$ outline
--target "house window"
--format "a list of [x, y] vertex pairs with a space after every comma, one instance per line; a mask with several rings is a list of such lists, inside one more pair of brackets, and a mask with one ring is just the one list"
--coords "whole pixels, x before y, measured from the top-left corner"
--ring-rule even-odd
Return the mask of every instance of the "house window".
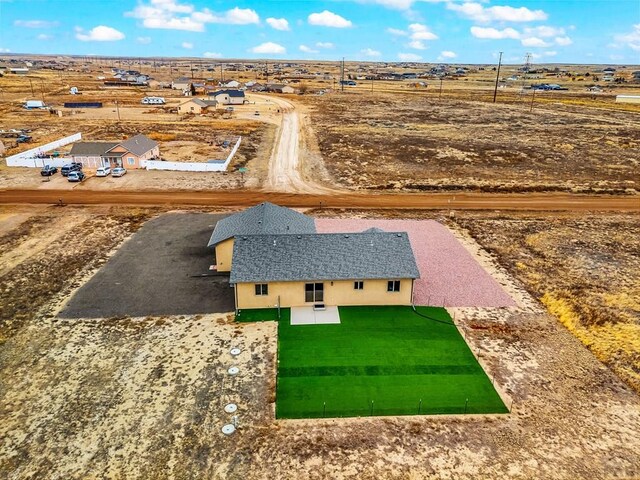
[[323, 302], [323, 293], [324, 287], [323, 283], [305, 283], [305, 302]]
[[362, 281], [355, 281], [354, 284], [354, 290], [363, 290], [363, 286], [364, 282]]
[[388, 281], [388, 285], [387, 290], [389, 292], [399, 292], [400, 290], [400, 281], [398, 280], [394, 280], [392, 281]]
[[268, 284], [255, 284], [255, 295], [260, 296], [264, 296], [268, 295]]
[[135, 164], [135, 161], [133, 157], [128, 157], [127, 160], [129, 165], [131, 165], [131, 166]]

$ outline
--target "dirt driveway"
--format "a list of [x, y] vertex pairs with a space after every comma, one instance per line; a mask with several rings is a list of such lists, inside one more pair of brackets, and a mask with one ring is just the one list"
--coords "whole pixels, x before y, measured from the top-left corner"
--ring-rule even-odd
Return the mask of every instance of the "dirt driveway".
[[224, 215], [192, 213], [169, 213], [148, 222], [134, 236], [129, 239], [94, 277], [81, 287], [60, 312], [60, 316], [66, 318], [106, 318], [118, 316], [170, 315], [229, 312], [234, 310], [233, 291], [229, 285], [227, 276], [199, 276], [209, 273], [208, 267], [213, 263], [213, 252], [206, 247], [208, 240], [215, 225]]

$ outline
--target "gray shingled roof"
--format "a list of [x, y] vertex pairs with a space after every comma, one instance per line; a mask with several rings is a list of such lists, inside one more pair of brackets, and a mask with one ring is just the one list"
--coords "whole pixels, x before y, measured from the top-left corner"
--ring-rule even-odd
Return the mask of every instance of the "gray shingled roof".
[[138, 134], [130, 138], [125, 141], [120, 143], [122, 146], [130, 152], [138, 156], [143, 155], [157, 146], [158, 146], [158, 142], [154, 141], [142, 134]]
[[217, 222], [208, 244], [209, 248], [223, 241], [239, 235], [274, 234], [289, 234], [316, 233], [315, 222], [312, 218], [288, 208], [278, 206], [268, 202], [264, 202], [225, 218]]
[[99, 156], [103, 154], [112, 148], [119, 144], [117, 142], [76, 142], [72, 147], [70, 153], [71, 156]]
[[241, 90], [227, 89], [225, 90], [221, 90], [213, 92], [208, 94], [210, 96], [215, 96], [223, 94], [227, 94], [230, 97], [245, 97], [245, 92]]
[[365, 232], [344, 234], [262, 235], [237, 236], [234, 243], [230, 283], [288, 281], [357, 280], [382, 279], [419, 278], [419, 272], [408, 237], [407, 232]]

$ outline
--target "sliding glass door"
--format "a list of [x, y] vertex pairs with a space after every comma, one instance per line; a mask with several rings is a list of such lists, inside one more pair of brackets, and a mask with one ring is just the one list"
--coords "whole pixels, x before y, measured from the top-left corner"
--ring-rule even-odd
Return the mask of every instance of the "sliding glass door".
[[323, 302], [323, 293], [324, 287], [323, 283], [305, 283], [305, 302]]

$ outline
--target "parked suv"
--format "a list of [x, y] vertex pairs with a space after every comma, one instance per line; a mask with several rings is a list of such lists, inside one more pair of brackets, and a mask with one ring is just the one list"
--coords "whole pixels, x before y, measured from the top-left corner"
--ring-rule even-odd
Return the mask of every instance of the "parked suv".
[[85, 179], [85, 175], [82, 171], [78, 170], [76, 171], [69, 172], [68, 177], [68, 181], [71, 182], [81, 182]]
[[49, 165], [45, 165], [40, 172], [42, 176], [51, 176], [57, 173], [58, 169], [55, 167]]
[[108, 166], [102, 166], [104, 167], [99, 167], [96, 172], [96, 177], [105, 177], [111, 174], [111, 168]]
[[61, 174], [64, 176], [68, 176], [70, 172], [79, 171], [83, 170], [82, 169], [82, 164], [80, 163], [70, 163], [72, 164], [67, 164], [62, 167], [61, 170]]

